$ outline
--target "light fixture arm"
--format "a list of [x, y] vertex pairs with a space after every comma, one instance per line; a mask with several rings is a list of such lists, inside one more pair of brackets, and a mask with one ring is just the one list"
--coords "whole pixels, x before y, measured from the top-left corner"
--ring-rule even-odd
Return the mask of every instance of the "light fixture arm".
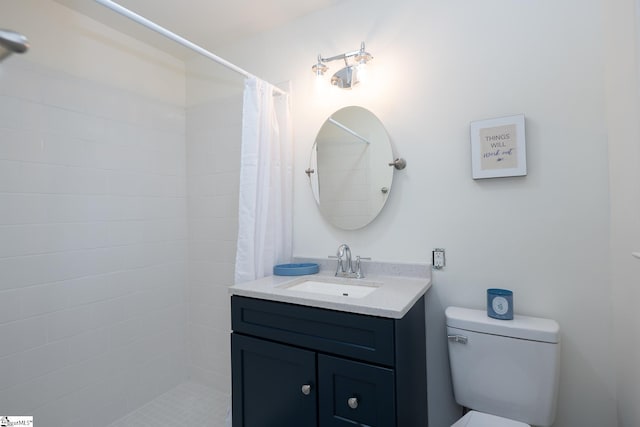
[[343, 59], [347, 60], [349, 58], [357, 56], [357, 54], [361, 51], [357, 50], [359, 51], [355, 51], [341, 54], [333, 56], [328, 58], [324, 58], [319, 55], [319, 60], [325, 63], [330, 62], [337, 60]]
[[[362, 71], [364, 65], [372, 59], [372, 55], [365, 50], [364, 40], [361, 44], [360, 49], [325, 58], [318, 54], [317, 63], [312, 66], [312, 71], [317, 77], [321, 77], [328, 69], [325, 63], [344, 59], [345, 67], [335, 73], [331, 79], [331, 84], [347, 90], [359, 83], [358, 74], [358, 70]], [[354, 60], [350, 66], [349, 59]]]
[[337, 60], [344, 59], [345, 63], [349, 58], [353, 58], [364, 55], [368, 55], [369, 56], [368, 60], [372, 59], [372, 56], [365, 51], [365, 42], [363, 41], [361, 45], [360, 49], [345, 53], [344, 53], [326, 58], [322, 57], [319, 53], [318, 57], [318, 61], [324, 63], [331, 62]]

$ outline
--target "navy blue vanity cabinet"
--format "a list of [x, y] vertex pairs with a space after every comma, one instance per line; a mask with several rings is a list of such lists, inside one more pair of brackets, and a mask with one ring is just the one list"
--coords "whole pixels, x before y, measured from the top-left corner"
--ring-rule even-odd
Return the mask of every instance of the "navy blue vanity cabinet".
[[426, 355], [424, 297], [420, 298], [402, 319], [384, 318], [238, 296], [232, 297], [232, 411], [234, 427], [340, 427], [344, 426], [395, 427], [427, 427]]

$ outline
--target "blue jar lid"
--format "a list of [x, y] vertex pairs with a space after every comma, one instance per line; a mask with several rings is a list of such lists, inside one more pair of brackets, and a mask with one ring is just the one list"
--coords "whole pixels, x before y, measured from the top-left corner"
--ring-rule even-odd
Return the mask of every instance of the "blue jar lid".
[[316, 263], [294, 263], [292, 264], [283, 264], [277, 265], [273, 267], [273, 274], [281, 276], [296, 276], [303, 275], [314, 274], [318, 273], [319, 269], [319, 265]]
[[505, 289], [495, 288], [490, 288], [486, 290], [489, 295], [506, 296], [513, 296], [513, 291]]

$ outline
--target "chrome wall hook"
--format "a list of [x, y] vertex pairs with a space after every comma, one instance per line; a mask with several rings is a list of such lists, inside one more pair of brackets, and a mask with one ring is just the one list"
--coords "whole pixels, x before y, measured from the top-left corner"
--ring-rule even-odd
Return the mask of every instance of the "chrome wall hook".
[[407, 164], [405, 159], [401, 158], [396, 158], [394, 161], [388, 164], [390, 166], [394, 166], [396, 170], [401, 170], [405, 168]]

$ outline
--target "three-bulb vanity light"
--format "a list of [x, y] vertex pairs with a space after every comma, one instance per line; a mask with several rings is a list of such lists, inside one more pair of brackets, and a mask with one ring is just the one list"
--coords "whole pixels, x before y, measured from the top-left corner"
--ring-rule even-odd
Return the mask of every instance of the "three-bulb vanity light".
[[359, 50], [330, 57], [324, 58], [319, 54], [317, 63], [312, 66], [312, 71], [316, 74], [317, 78], [321, 78], [328, 69], [325, 63], [337, 60], [343, 59], [345, 63], [345, 67], [336, 72], [331, 78], [331, 84], [344, 89], [349, 89], [359, 83], [361, 77], [364, 72], [364, 68], [369, 61], [374, 57], [365, 50], [365, 43], [362, 42]]

